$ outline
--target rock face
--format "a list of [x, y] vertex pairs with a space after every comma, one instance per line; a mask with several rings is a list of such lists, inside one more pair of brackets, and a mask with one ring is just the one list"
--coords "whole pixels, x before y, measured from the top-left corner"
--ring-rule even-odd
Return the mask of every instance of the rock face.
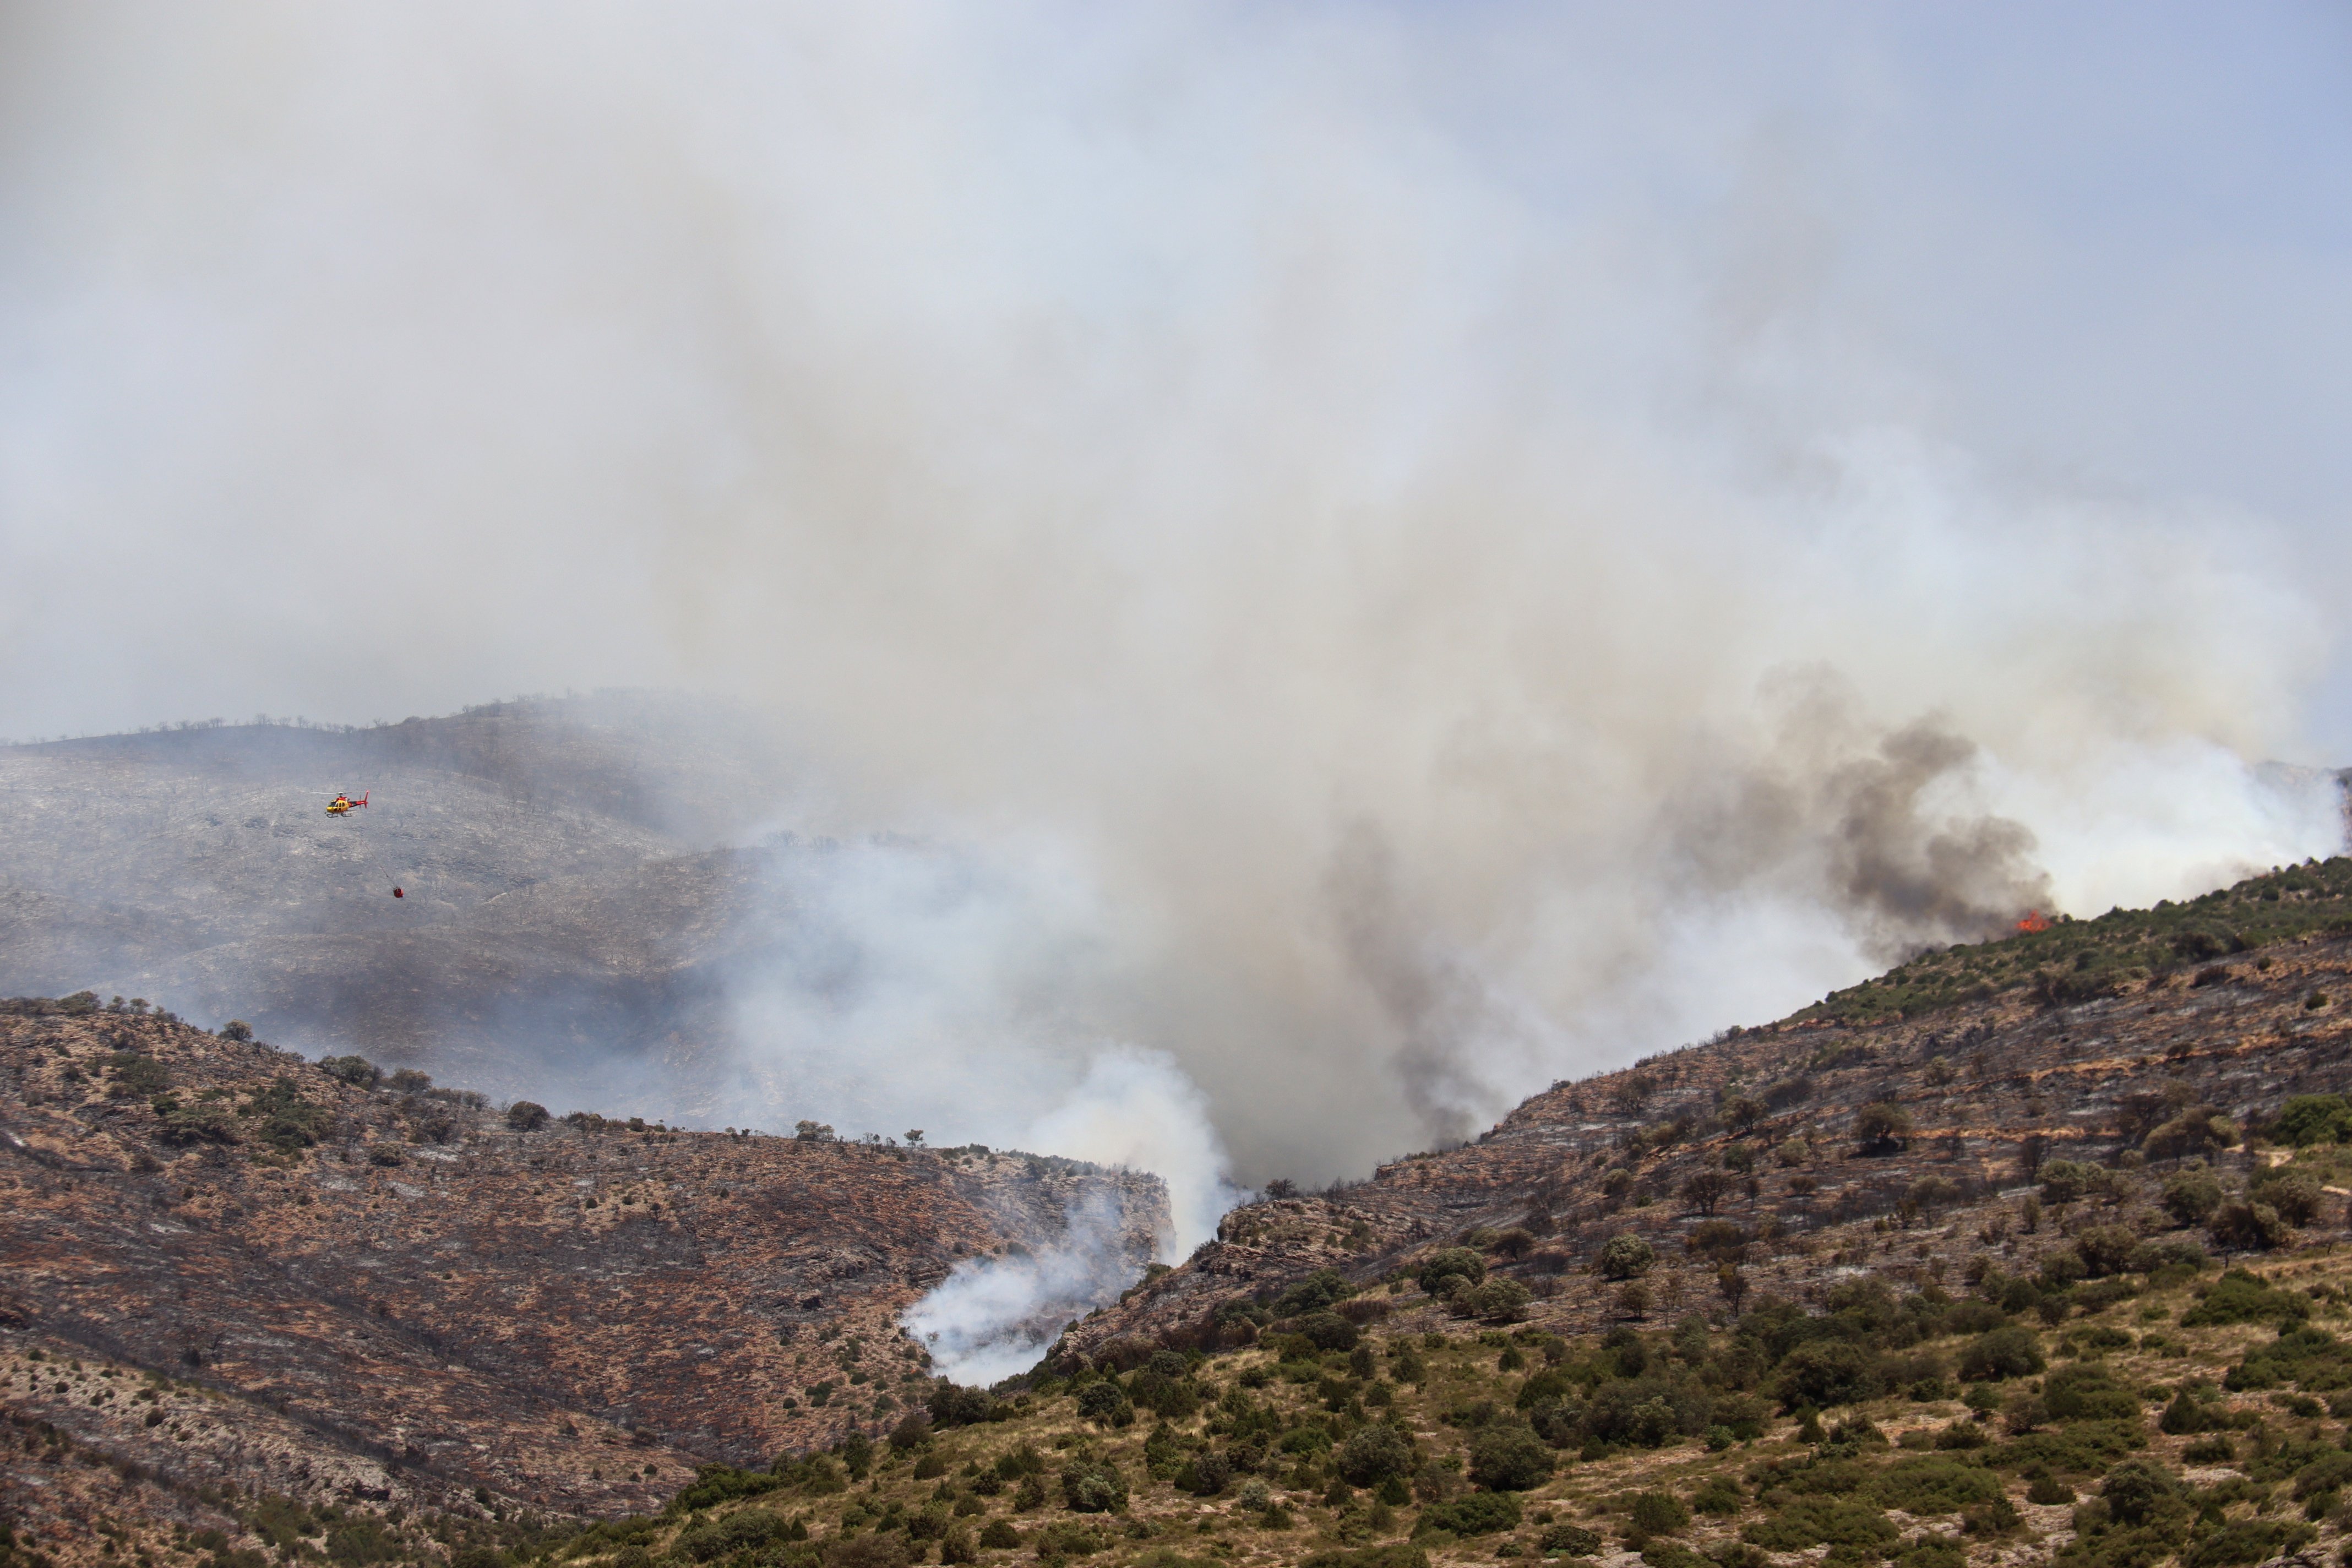
[[[1524, 1285], [1533, 1322], [1562, 1334], [1725, 1307], [1717, 1275], [1729, 1263], [1741, 1289], [1811, 1300], [1838, 1279], [1868, 1270], [1901, 1286], [1958, 1282], [1978, 1257], [2016, 1272], [2086, 1225], [2115, 1225], [2147, 1235], [2174, 1226], [2156, 1205], [2161, 1181], [2188, 1157], [2207, 1159], [2227, 1185], [2260, 1170], [2269, 1155], [2234, 1142], [2294, 1095], [2352, 1091], [2352, 859], [2251, 880], [2180, 910], [2125, 913], [1917, 961], [1931, 976], [1965, 961], [1998, 980], [1975, 997], [1916, 1015], [1857, 1021], [1860, 995], [1915, 995], [1923, 986], [1904, 970], [1796, 1016], [1535, 1095], [1473, 1144], [1386, 1163], [1369, 1182], [1236, 1208], [1195, 1257], [1076, 1327], [1056, 1350], [1065, 1363], [1130, 1356], [1125, 1344], [1201, 1343], [1216, 1307], [1237, 1298], [1263, 1301], [1317, 1268], [1335, 1268], [1358, 1284], [1392, 1281], [1375, 1310], [1440, 1328], [1451, 1312], [1406, 1277], [1432, 1251], [1470, 1240], [1491, 1276]], [[2038, 1163], [2063, 1160], [2098, 1163], [2102, 1189], [2029, 1222], [2020, 1208]], [[1638, 1310], [1596, 1266], [1603, 1245], [1628, 1232], [1645, 1240], [1657, 1260], [1638, 1281], [1650, 1304]], [[2324, 1237], [2345, 1228], [2347, 1193], [2326, 1192], [2308, 1226]], [[2067, 1005], [2066, 976], [2097, 973], [2108, 994]], [[2231, 922], [2277, 939], [2247, 949]], [[1873, 1121], [1890, 1121], [1895, 1136], [1870, 1137]], [[2198, 1124], [2222, 1116], [2219, 1137]]]
[[[80, 1371], [0, 1389], [10, 1410], [185, 1484], [446, 1504], [474, 1492], [554, 1512], [604, 1514], [650, 1506], [704, 1462], [751, 1463], [888, 1426], [928, 1381], [928, 1356], [898, 1328], [897, 1316], [964, 1258], [1053, 1246], [1075, 1212], [1115, 1213], [1117, 1245], [1139, 1274], [1170, 1220], [1158, 1178], [1036, 1156], [715, 1133], [499, 1114], [478, 1094], [352, 1083], [265, 1045], [219, 1039], [163, 1017], [16, 1003], [0, 1029], [0, 1351], [119, 1369], [122, 1381]], [[132, 1399], [136, 1374], [169, 1381], [162, 1401]]]

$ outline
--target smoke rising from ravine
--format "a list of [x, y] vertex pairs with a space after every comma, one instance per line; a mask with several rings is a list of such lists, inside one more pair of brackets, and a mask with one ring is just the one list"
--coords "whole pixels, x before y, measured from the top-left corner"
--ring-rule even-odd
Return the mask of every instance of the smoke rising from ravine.
[[[2341, 842], [2332, 783], [2254, 767], [2311, 753], [2305, 696], [2336, 667], [2317, 588], [2342, 563], [2297, 516], [2265, 523], [2251, 508], [2290, 492], [2188, 483], [2082, 410], [2027, 437], [1985, 410], [2045, 395], [2041, 295], [2004, 311], [1947, 236], [2016, 244], [2051, 214], [1972, 167], [1801, 40], [1729, 13], [1676, 64], [1643, 28], [1499, 9], [1439, 32], [1416, 14], [878, 8], [835, 11], [449, 9], [12, 13], [0, 187], [5, 321], [5, 726], [20, 733], [259, 707], [357, 719], [574, 684], [687, 687], [741, 704], [785, 757], [755, 827], [849, 847], [781, 878], [797, 934], [731, 980], [741, 1121], [789, 1109], [956, 1135], [960, 1106], [1011, 1139], [1065, 1135], [1074, 1155], [1175, 1166], [1183, 1243], [1213, 1218], [1219, 1177], [1328, 1179], [1477, 1126], [1543, 1083], [1781, 1012], [1919, 944], [1981, 937], [2032, 904], [2080, 912], [2179, 894]], [[1920, 37], [1855, 25], [1851, 47], [1962, 121]]]

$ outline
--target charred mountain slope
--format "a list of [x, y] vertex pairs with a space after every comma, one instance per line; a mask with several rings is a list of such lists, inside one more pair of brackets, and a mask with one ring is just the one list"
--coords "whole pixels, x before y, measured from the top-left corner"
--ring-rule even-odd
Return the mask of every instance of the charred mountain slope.
[[[125, 994], [216, 1024], [233, 1016], [311, 1056], [352, 1050], [501, 1093], [659, 1112], [727, 1121], [731, 1087], [730, 982], [790, 963], [796, 942], [812, 941], [786, 884], [834, 848], [777, 834], [746, 843], [788, 790], [792, 770], [743, 716], [654, 692], [532, 700], [352, 731], [241, 723], [0, 748], [0, 994]], [[341, 790], [373, 793], [367, 810], [331, 819], [323, 807]]]
[[[310, 1052], [353, 1051], [512, 1094], [562, 1073], [608, 1107], [653, 1064], [688, 1097], [725, 1039], [724, 974], [775, 936], [781, 900], [764, 890], [780, 855], [822, 853], [814, 845], [730, 848], [773, 808], [783, 767], [740, 717], [650, 693], [492, 704], [452, 716], [344, 731], [264, 722], [0, 748], [0, 994], [59, 994], [80, 988], [143, 997], [207, 1021], [237, 1016]], [[368, 809], [334, 820], [322, 807], [341, 790], [373, 795]]]
[[[2098, 1195], [2066, 1215], [2066, 1226], [2115, 1223], [2146, 1237], [2178, 1228], [2158, 1203], [2163, 1179], [2197, 1159], [2240, 1186], [2268, 1167], [2259, 1134], [2291, 1096], [2352, 1092], [2352, 858], [2256, 877], [2189, 903], [2073, 921], [1921, 959], [1773, 1024], [1533, 1096], [1471, 1145], [1393, 1161], [1365, 1183], [1240, 1207], [1192, 1258], [1074, 1329], [1056, 1352], [1064, 1363], [1130, 1354], [1120, 1342], [1192, 1344], [1220, 1333], [1246, 1335], [1280, 1289], [1324, 1268], [1360, 1283], [1391, 1282], [1380, 1308], [1435, 1328], [1465, 1307], [1422, 1289], [1413, 1276], [1437, 1250], [1471, 1243], [1478, 1273], [1517, 1287], [1518, 1312], [1558, 1332], [1579, 1332], [1647, 1311], [1675, 1316], [1716, 1305], [1725, 1268], [1738, 1277], [1728, 1289], [1814, 1300], [1834, 1279], [1865, 1269], [1898, 1283], [1957, 1282], [1979, 1254], [2010, 1268], [2068, 1242], [2053, 1217], [2028, 1228], [2017, 1205], [2043, 1161], [2088, 1163]], [[1601, 1251], [1619, 1235], [1637, 1236], [1652, 1256], [1631, 1301]], [[2346, 1194], [2331, 1189], [2308, 1212], [2324, 1235], [2342, 1228]]]
[[68, 1003], [10, 1003], [0, 1025], [0, 1329], [15, 1355], [37, 1348], [172, 1382], [162, 1402], [75, 1373], [69, 1404], [36, 1386], [36, 1411], [79, 1440], [187, 1484], [454, 1507], [470, 1498], [575, 1515], [645, 1507], [703, 1463], [759, 1461], [887, 1423], [927, 1369], [895, 1317], [964, 1258], [1053, 1245], [1076, 1211], [1112, 1209], [1129, 1269], [1140, 1271], [1169, 1219], [1159, 1180], [1045, 1157], [759, 1137], [493, 1111], [480, 1095], [434, 1089], [411, 1076], [376, 1083], [356, 1060], [327, 1068], [171, 1021]]

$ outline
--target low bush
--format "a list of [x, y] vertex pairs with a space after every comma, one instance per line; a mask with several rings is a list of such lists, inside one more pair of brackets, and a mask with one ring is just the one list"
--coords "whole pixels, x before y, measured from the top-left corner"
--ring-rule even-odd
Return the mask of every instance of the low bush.
[[2309, 1299], [2297, 1293], [2276, 1289], [2258, 1276], [2243, 1268], [2231, 1268], [2179, 1319], [2183, 1327], [2221, 1326], [2239, 1323], [2300, 1321], [2310, 1315]]
[[1986, 1502], [2002, 1494], [2000, 1478], [1981, 1466], [1948, 1459], [1925, 1458], [1899, 1460], [1887, 1468], [1870, 1483], [1869, 1497], [1882, 1507], [1922, 1516], [1956, 1513], [1969, 1506]]
[[2202, 1225], [2223, 1200], [2223, 1190], [2212, 1172], [2200, 1163], [2175, 1173], [2165, 1183], [2161, 1196], [2162, 1205], [2175, 1221], [2183, 1226]]
[[1687, 1526], [1691, 1519], [1690, 1510], [1677, 1498], [1663, 1489], [1640, 1492], [1633, 1499], [1630, 1509], [1630, 1520], [1634, 1529], [1645, 1534], [1671, 1534]]
[[1589, 1557], [1598, 1552], [1602, 1545], [1602, 1538], [1593, 1531], [1572, 1524], [1556, 1523], [1545, 1527], [1538, 1539], [1538, 1547], [1548, 1554], [1555, 1552], [1571, 1556]]
[[1550, 1447], [1530, 1428], [1506, 1420], [1487, 1426], [1472, 1440], [1468, 1471], [1471, 1480], [1496, 1491], [1529, 1490], [1541, 1486], [1553, 1474], [1558, 1463]]
[[1073, 1458], [1063, 1469], [1061, 1483], [1065, 1504], [1072, 1511], [1090, 1514], [1122, 1510], [1128, 1500], [1128, 1487], [1120, 1469], [1108, 1459], [1087, 1457]]
[[1450, 1280], [1459, 1278], [1474, 1284], [1483, 1281], [1486, 1276], [1486, 1262], [1477, 1251], [1459, 1247], [1440, 1249], [1423, 1260], [1416, 1272], [1416, 1281], [1423, 1290], [1433, 1295], [1441, 1295]]
[[1509, 1492], [1472, 1492], [1423, 1508], [1412, 1531], [1416, 1536], [1442, 1531], [1460, 1538], [1517, 1528], [1521, 1520], [1521, 1506], [1517, 1497]]
[[1963, 1349], [1958, 1359], [1959, 1376], [1969, 1382], [1993, 1382], [2042, 1372], [2046, 1363], [2036, 1335], [2021, 1326], [2009, 1325], [1981, 1333]]
[[2058, 1369], [2044, 1380], [2042, 1397], [2051, 1418], [2061, 1421], [2089, 1420], [2134, 1420], [2139, 1416], [2142, 1405], [2137, 1394], [2118, 1384], [2102, 1365], [2078, 1363]]
[[1746, 1503], [1745, 1496], [1738, 1485], [1725, 1476], [1717, 1475], [1709, 1478], [1692, 1495], [1689, 1505], [1695, 1512], [1716, 1517], [1728, 1517], [1738, 1513]]
[[1772, 1552], [1794, 1552], [1822, 1544], [1885, 1550], [1898, 1538], [1898, 1531], [1881, 1509], [1864, 1503], [1818, 1496], [1801, 1496], [1792, 1500], [1771, 1518], [1746, 1527], [1740, 1537], [1748, 1543]]

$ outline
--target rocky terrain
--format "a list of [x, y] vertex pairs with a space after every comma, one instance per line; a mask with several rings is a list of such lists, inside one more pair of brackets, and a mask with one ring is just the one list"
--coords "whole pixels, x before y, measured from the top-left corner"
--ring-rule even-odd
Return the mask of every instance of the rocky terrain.
[[1159, 1223], [1155, 1187], [1034, 1159], [503, 1117], [475, 1100], [81, 1003], [20, 1005], [8, 1021], [5, 1398], [16, 1555], [227, 1568], [299, 1561], [667, 1568], [1075, 1559], [1147, 1568], [1245, 1561], [1370, 1568], [1545, 1556], [1623, 1568], [2145, 1568], [2334, 1560], [2352, 1469], [2352, 1352], [2331, 1331], [2351, 1302], [2352, 859], [2278, 870], [2188, 904], [2067, 922], [1919, 959], [1794, 1016], [1537, 1095], [1474, 1144], [1400, 1158], [1362, 1184], [1244, 1205], [1196, 1255], [1071, 1326], [1036, 1373], [987, 1394], [933, 1379], [893, 1316], [966, 1251], [1039, 1245], [1090, 1180]]
[[[1664, 1261], [1643, 1284], [1658, 1310], [1674, 1316], [1715, 1303], [1720, 1263], [1736, 1257], [1744, 1289], [1816, 1297], [1838, 1279], [1863, 1270], [1910, 1288], [1956, 1279], [1977, 1254], [2011, 1257], [2048, 1244], [2016, 1222], [2011, 1195], [2045, 1159], [2163, 1168], [2168, 1152], [2249, 1169], [2258, 1155], [2199, 1134], [2180, 1148], [2147, 1137], [2192, 1110], [2259, 1129], [2293, 1095], [2352, 1090], [2352, 858], [2242, 881], [2189, 904], [2112, 914], [1922, 958], [1791, 1017], [1534, 1096], [1471, 1145], [1391, 1162], [1366, 1183], [1237, 1208], [1194, 1258], [1073, 1331], [1062, 1353], [1083, 1361], [1120, 1339], [1181, 1345], [1206, 1333], [1206, 1315], [1236, 1293], [1270, 1292], [1319, 1267], [1381, 1282], [1467, 1232], [1509, 1237], [1492, 1270], [1529, 1292], [1531, 1320], [1560, 1333], [1591, 1332], [1623, 1317], [1615, 1285], [1591, 1269], [1598, 1248], [1621, 1233], [1639, 1236]], [[1411, 1289], [1391, 1303], [1410, 1324], [1441, 1327], [1449, 1304]], [[1866, 1110], [1885, 1107], [1895, 1135], [1873, 1137], [1863, 1122]], [[2328, 1222], [2342, 1221], [2342, 1201], [2330, 1194]]]
[[704, 1463], [753, 1461], [886, 1425], [928, 1385], [926, 1352], [898, 1327], [897, 1316], [957, 1265], [1056, 1245], [1075, 1215], [1109, 1212], [1124, 1268], [1139, 1274], [1169, 1221], [1159, 1180], [1039, 1156], [845, 1142], [813, 1126], [800, 1138], [702, 1132], [508, 1107], [345, 1057], [320, 1067], [248, 1040], [220, 1038], [163, 1016], [100, 1007], [87, 995], [5, 1005], [0, 1027], [0, 1344], [20, 1375], [4, 1398], [9, 1412], [181, 1486], [421, 1507], [604, 1514], [649, 1505]]

